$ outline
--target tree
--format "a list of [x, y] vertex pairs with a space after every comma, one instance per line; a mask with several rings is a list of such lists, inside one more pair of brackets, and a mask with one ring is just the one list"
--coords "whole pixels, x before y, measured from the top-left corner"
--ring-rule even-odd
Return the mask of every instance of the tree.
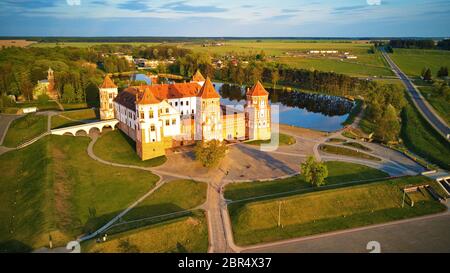
[[384, 112], [382, 117], [378, 123], [377, 129], [376, 130], [375, 135], [384, 142], [388, 142], [396, 140], [399, 134], [400, 130], [400, 124], [398, 119], [396, 110], [393, 106], [389, 104]]
[[63, 89], [62, 100], [67, 103], [71, 103], [76, 101], [76, 95], [75, 90], [71, 84], [65, 84]]
[[431, 81], [432, 77], [431, 69], [429, 68], [427, 68], [422, 71], [422, 76], [423, 80], [427, 81]]
[[275, 70], [272, 70], [271, 74], [271, 78], [273, 86], [273, 89], [277, 88], [276, 87], [276, 85], [279, 79], [279, 74], [278, 69], [273, 69]]
[[198, 142], [195, 147], [194, 152], [195, 150], [195, 156], [196, 160], [200, 161], [204, 167], [211, 168], [217, 166], [225, 155], [227, 150], [227, 146], [223, 143], [217, 140], [212, 140], [210, 141], [206, 141]]
[[441, 77], [441, 78], [449, 76], [448, 75], [448, 68], [446, 67], [440, 67], [440, 68], [437, 74], [437, 77]]
[[121, 251], [121, 253], [139, 253], [140, 251], [137, 245], [130, 243], [129, 239], [121, 239], [120, 241], [119, 239], [119, 244], [118, 246]]
[[314, 186], [320, 187], [321, 186], [325, 184], [325, 180], [328, 175], [328, 171], [327, 167], [324, 163], [316, 161], [314, 157], [313, 156], [309, 156], [305, 162], [301, 164], [301, 173], [304, 177], [306, 181], [306, 182], [310, 183]]

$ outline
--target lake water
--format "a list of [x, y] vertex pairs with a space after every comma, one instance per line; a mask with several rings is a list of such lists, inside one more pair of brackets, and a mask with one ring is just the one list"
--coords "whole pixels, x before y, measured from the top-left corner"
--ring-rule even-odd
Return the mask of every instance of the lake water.
[[[270, 93], [271, 106], [277, 105], [279, 108], [279, 123], [322, 131], [332, 132], [343, 128], [342, 123], [347, 119], [353, 103], [345, 99], [337, 97], [322, 95], [297, 92], [288, 92], [275, 90], [268, 90]], [[222, 96], [221, 103], [229, 105], [245, 105], [245, 91], [235, 86], [230, 88], [230, 84], [225, 89], [222, 83], [214, 83], [216, 89]], [[273, 115], [276, 115], [275, 107], [272, 107], [272, 120], [276, 122], [277, 118]]]

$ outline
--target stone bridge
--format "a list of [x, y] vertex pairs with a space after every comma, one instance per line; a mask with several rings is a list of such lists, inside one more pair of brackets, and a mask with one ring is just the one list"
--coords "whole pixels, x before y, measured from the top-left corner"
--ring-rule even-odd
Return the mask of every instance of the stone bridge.
[[58, 135], [71, 135], [75, 136], [80, 135], [86, 135], [93, 131], [93, 130], [97, 131], [101, 133], [104, 129], [105, 128], [110, 128], [113, 130], [119, 121], [116, 119], [112, 119], [110, 120], [100, 121], [78, 125], [61, 128], [50, 130], [51, 134]]

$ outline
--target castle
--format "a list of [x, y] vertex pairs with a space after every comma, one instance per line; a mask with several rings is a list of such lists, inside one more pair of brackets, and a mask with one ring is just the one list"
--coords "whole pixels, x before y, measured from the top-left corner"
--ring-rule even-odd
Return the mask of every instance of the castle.
[[235, 108], [220, 104], [220, 97], [209, 78], [204, 78], [198, 70], [189, 83], [182, 83], [130, 86], [119, 93], [118, 88], [107, 75], [99, 88], [100, 96], [100, 119], [105, 120], [116, 118], [119, 122], [117, 127], [136, 142], [136, 150], [139, 156], [143, 160], [165, 155], [166, 149], [186, 145], [194, 144], [196, 140], [208, 141], [213, 140], [226, 141], [247, 140], [267, 140], [271, 138], [271, 117], [268, 93], [259, 81], [251, 89], [247, 89], [244, 112]]

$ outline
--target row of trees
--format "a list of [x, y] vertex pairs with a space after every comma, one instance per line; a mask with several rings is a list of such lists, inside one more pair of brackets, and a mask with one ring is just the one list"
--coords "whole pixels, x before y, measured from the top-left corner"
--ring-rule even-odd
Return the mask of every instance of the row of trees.
[[94, 104], [98, 103], [98, 90], [94, 90], [101, 82], [103, 73], [96, 66], [95, 62], [102, 58], [98, 53], [86, 48], [22, 48], [12, 47], [0, 50], [0, 71], [0, 96], [13, 95], [17, 98], [21, 97], [27, 100], [33, 100], [33, 91], [38, 81], [47, 78], [47, 70], [51, 67], [54, 71], [55, 80], [56, 86], [55, 87], [63, 101], [72, 102], [79, 102], [88, 101]]
[[390, 46], [394, 48], [405, 48], [426, 49], [435, 49], [450, 50], [450, 39], [447, 39], [441, 40], [436, 43], [434, 40], [430, 39], [393, 39], [395, 40], [390, 40], [389, 45]]
[[[424, 68], [422, 71], [421, 75], [423, 80], [428, 81], [432, 81], [432, 72], [430, 68]], [[443, 78], [448, 77], [448, 68], [446, 67], [440, 67], [436, 75], [439, 78]]]

